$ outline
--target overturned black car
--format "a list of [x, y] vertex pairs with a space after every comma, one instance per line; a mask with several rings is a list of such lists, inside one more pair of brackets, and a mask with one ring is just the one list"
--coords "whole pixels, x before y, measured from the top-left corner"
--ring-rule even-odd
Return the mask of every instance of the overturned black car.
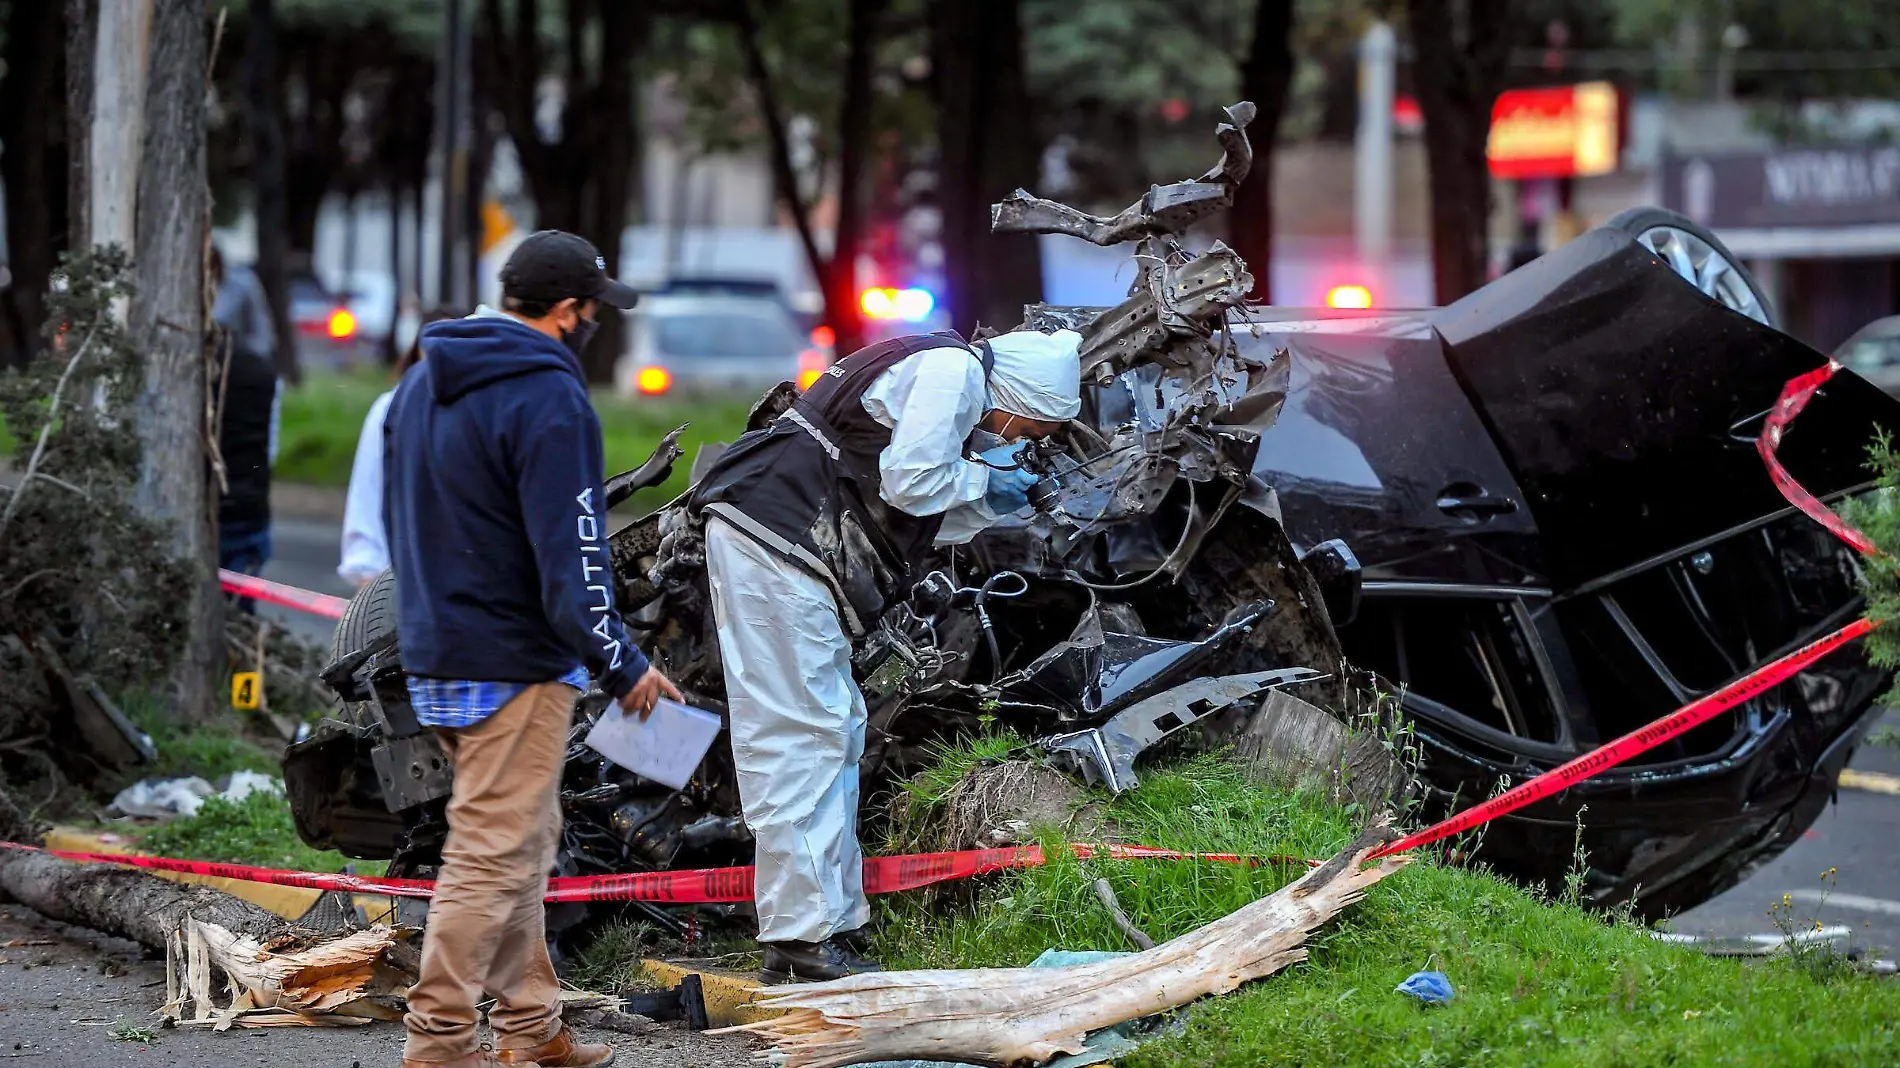
[[[1768, 324], [1760, 295], [1715, 239], [1667, 212], [1623, 216], [1446, 308], [1411, 314], [1313, 312], [1244, 305], [1248, 267], [1224, 245], [1192, 254], [1180, 237], [1189, 224], [1226, 205], [1250, 162], [1242, 103], [1218, 132], [1224, 158], [1201, 179], [1158, 187], [1117, 217], [1094, 217], [1019, 193], [996, 207], [996, 228], [1137, 244], [1138, 280], [1115, 309], [1029, 307], [1025, 325], [1083, 331], [1084, 413], [1030, 458], [1047, 477], [1031, 509], [961, 547], [937, 551], [910, 599], [853, 634], [872, 727], [863, 767], [867, 797], [915, 768], [932, 743], [995, 722], [1037, 742], [1056, 762], [1116, 791], [1137, 786], [1136, 758], [1167, 738], [1217, 742], [1245, 728], [1275, 690], [1327, 704], [1320, 681], [1355, 665], [1395, 684], [1420, 748], [1424, 817], [1462, 807], [1657, 717], [1852, 618], [1862, 609], [1855, 554], [1785, 503], [1762, 470], [1754, 439], [1783, 382], [1824, 358]], [[1492, 825], [1479, 856], [1520, 880], [1558, 882], [1581, 822], [1591, 898], [1655, 916], [1697, 904], [1775, 855], [1817, 817], [1889, 678], [1853, 647], [1674, 743]], [[427, 874], [438, 861], [451, 767], [407, 706], [388, 575], [358, 595], [338, 628], [330, 679], [346, 708], [286, 755], [286, 780], [301, 835], [355, 857], [393, 858], [392, 874]], [[611, 765], [580, 741], [606, 703], [595, 694], [578, 705], [563, 786], [565, 875], [749, 862], [728, 747], [716, 743], [694, 781], [674, 791]], [[620, 602], [638, 639], [699, 706], [722, 712], [723, 680], [696, 523], [677, 502], [611, 536]], [[1864, 448], [1877, 429], [1900, 427], [1900, 404], [1845, 372], [1824, 387], [1780, 447], [1791, 473], [1825, 501], [1865, 489]], [[610, 481], [612, 501], [663, 479], [679, 452], [668, 439], [646, 466]], [[752, 426], [778, 418], [792, 397], [785, 386], [760, 401]]]

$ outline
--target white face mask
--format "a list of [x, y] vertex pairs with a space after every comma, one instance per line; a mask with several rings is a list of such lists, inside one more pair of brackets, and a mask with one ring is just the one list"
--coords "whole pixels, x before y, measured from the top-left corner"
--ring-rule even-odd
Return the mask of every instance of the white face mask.
[[984, 429], [979, 428], [972, 431], [968, 440], [968, 451], [975, 454], [981, 454], [1010, 444], [1001, 435]]

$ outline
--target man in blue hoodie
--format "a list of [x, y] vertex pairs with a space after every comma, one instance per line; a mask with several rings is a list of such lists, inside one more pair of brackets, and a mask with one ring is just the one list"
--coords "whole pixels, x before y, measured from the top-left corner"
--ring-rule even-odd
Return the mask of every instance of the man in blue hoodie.
[[[541, 230], [519, 245], [501, 271], [502, 307], [428, 325], [420, 337], [425, 358], [400, 382], [385, 423], [385, 511], [399, 603], [399, 640], [416, 716], [439, 734], [455, 765], [446, 839], [424, 946], [420, 980], [409, 992], [404, 1068], [487, 1068], [499, 1064], [596, 1068], [613, 1062], [611, 1046], [579, 1043], [560, 1021], [558, 986], [545, 945], [542, 899], [561, 829], [558, 789], [574, 699], [592, 677], [627, 710], [645, 717], [659, 697], [680, 694], [629, 640], [616, 609], [606, 528], [601, 433], [578, 358], [595, 329], [599, 306], [632, 307], [635, 291], [605, 275], [605, 262], [588, 242], [572, 234]], [[497, 1047], [477, 1046], [477, 1004], [485, 993], [496, 1000], [488, 1015]]]

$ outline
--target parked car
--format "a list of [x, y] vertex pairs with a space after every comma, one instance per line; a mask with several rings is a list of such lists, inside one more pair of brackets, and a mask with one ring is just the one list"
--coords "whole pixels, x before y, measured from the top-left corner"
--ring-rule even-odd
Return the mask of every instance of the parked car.
[[298, 346], [299, 362], [304, 368], [337, 369], [361, 363], [382, 361], [386, 338], [395, 326], [396, 300], [393, 278], [373, 272], [354, 272], [348, 276], [346, 290], [325, 286], [313, 273], [298, 270], [289, 276], [288, 310]]
[[628, 349], [616, 366], [616, 388], [625, 396], [657, 396], [680, 393], [733, 393], [751, 396], [789, 379], [804, 387], [829, 365], [829, 354], [801, 329], [790, 311], [777, 298], [726, 293], [679, 295], [661, 294], [646, 296], [627, 316]]
[[1832, 358], [1890, 394], [1900, 395], [1900, 316], [1889, 316], [1875, 320], [1858, 330], [1836, 349]]

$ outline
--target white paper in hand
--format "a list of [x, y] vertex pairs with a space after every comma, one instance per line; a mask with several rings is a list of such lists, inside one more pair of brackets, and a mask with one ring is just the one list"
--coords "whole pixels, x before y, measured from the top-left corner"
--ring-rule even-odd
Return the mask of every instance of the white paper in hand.
[[712, 713], [661, 697], [645, 721], [611, 704], [587, 735], [586, 743], [614, 763], [640, 776], [677, 790], [686, 786], [722, 727], [720, 718]]

